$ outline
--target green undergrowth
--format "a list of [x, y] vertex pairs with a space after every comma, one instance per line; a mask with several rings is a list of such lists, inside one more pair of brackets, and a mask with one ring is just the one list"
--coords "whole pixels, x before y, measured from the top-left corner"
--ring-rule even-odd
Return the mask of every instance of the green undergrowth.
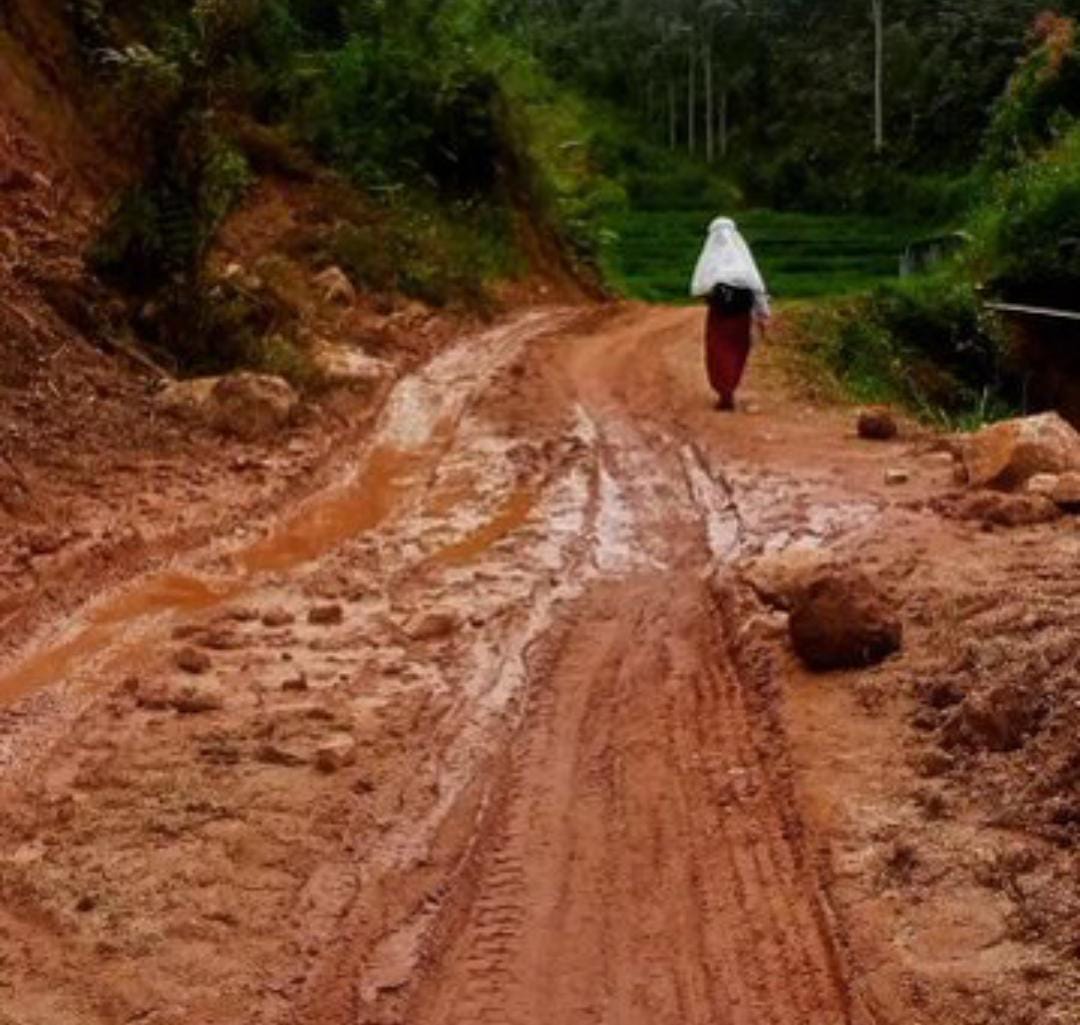
[[[861, 292], [897, 276], [901, 253], [910, 242], [927, 234], [925, 227], [878, 218], [787, 213], [751, 209], [734, 215], [751, 246], [772, 294], [779, 299], [799, 299], [849, 295]], [[629, 296], [655, 302], [687, 302], [689, 283], [710, 221], [724, 210], [707, 210], [630, 211], [612, 216], [607, 223], [613, 233], [605, 254], [605, 266], [611, 280]]]
[[803, 361], [810, 374], [819, 373], [833, 380], [856, 402], [901, 405], [925, 422], [951, 429], [965, 429], [1014, 414], [1020, 402], [1021, 380], [1010, 360], [1007, 335], [998, 318], [985, 310], [971, 285], [948, 272], [885, 284], [864, 295], [826, 302], [803, 304], [788, 312], [792, 331], [809, 360]]
[[337, 263], [361, 290], [402, 295], [436, 306], [488, 313], [496, 283], [559, 263], [558, 272], [595, 277], [604, 215], [626, 203], [624, 188], [603, 173], [596, 126], [584, 101], [546, 76], [541, 66], [506, 33], [488, 0], [401, 0], [397, 3], [290, 0], [68, 0], [64, 10], [85, 66], [88, 106], [105, 136], [111, 125], [125, 125], [117, 144], [139, 173], [116, 197], [89, 257], [100, 276], [129, 296], [135, 332], [184, 372], [215, 371], [253, 362], [292, 365], [287, 334], [260, 335], [261, 311], [239, 310], [206, 271], [219, 231], [262, 174], [275, 174], [308, 183], [331, 181], [356, 194], [359, 216], [328, 211], [321, 238], [306, 242], [315, 269]]

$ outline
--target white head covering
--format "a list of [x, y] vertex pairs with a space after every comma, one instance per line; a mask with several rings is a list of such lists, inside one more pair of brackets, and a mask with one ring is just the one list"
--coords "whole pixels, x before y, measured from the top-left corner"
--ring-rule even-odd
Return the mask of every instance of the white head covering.
[[718, 218], [710, 224], [709, 233], [695, 270], [691, 286], [691, 294], [696, 297], [708, 296], [718, 284], [747, 289], [754, 293], [756, 314], [760, 317], [768, 317], [770, 312], [766, 286], [749, 248], [733, 221], [727, 218]]

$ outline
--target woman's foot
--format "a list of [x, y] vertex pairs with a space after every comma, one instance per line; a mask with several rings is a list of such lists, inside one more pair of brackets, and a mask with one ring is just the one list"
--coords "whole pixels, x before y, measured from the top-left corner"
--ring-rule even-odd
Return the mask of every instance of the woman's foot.
[[733, 412], [736, 408], [734, 398], [731, 396], [719, 396], [715, 405], [715, 409], [719, 411]]

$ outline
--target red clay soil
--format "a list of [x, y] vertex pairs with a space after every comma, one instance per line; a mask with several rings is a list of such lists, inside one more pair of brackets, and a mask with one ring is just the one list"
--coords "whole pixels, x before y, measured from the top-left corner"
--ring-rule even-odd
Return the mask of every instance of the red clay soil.
[[[392, 387], [371, 430], [328, 486], [241, 537], [223, 537], [55, 622], [7, 663], [0, 688], [0, 1022], [33, 1025], [276, 1023], [647, 1023], [747, 1025], [1076, 1025], [1080, 995], [1078, 858], [1076, 520], [1005, 530], [939, 516], [933, 500], [952, 487], [949, 461], [922, 444], [859, 442], [850, 411], [811, 404], [784, 383], [781, 349], [759, 351], [740, 414], [714, 413], [703, 379], [699, 310], [538, 310], [462, 338]], [[751, 586], [756, 560], [795, 549], [818, 549], [855, 562], [878, 584], [906, 627], [903, 652], [874, 670], [811, 676], [790, 654], [785, 616]], [[907, 469], [908, 484], [885, 485], [890, 468]]]

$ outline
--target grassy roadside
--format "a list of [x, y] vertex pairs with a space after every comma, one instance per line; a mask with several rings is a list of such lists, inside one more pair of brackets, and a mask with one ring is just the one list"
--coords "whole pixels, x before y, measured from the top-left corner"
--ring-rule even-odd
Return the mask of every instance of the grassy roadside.
[[[896, 277], [900, 255], [908, 243], [933, 232], [923, 226], [898, 223], [889, 219], [855, 216], [831, 216], [752, 210], [737, 215], [737, 221], [753, 249], [773, 295], [779, 299], [807, 299], [857, 294]], [[653, 302], [688, 302], [687, 287], [709, 222], [717, 213], [710, 211], [631, 211], [614, 215], [607, 224], [613, 236], [605, 252], [605, 272], [609, 280], [629, 296]]]

